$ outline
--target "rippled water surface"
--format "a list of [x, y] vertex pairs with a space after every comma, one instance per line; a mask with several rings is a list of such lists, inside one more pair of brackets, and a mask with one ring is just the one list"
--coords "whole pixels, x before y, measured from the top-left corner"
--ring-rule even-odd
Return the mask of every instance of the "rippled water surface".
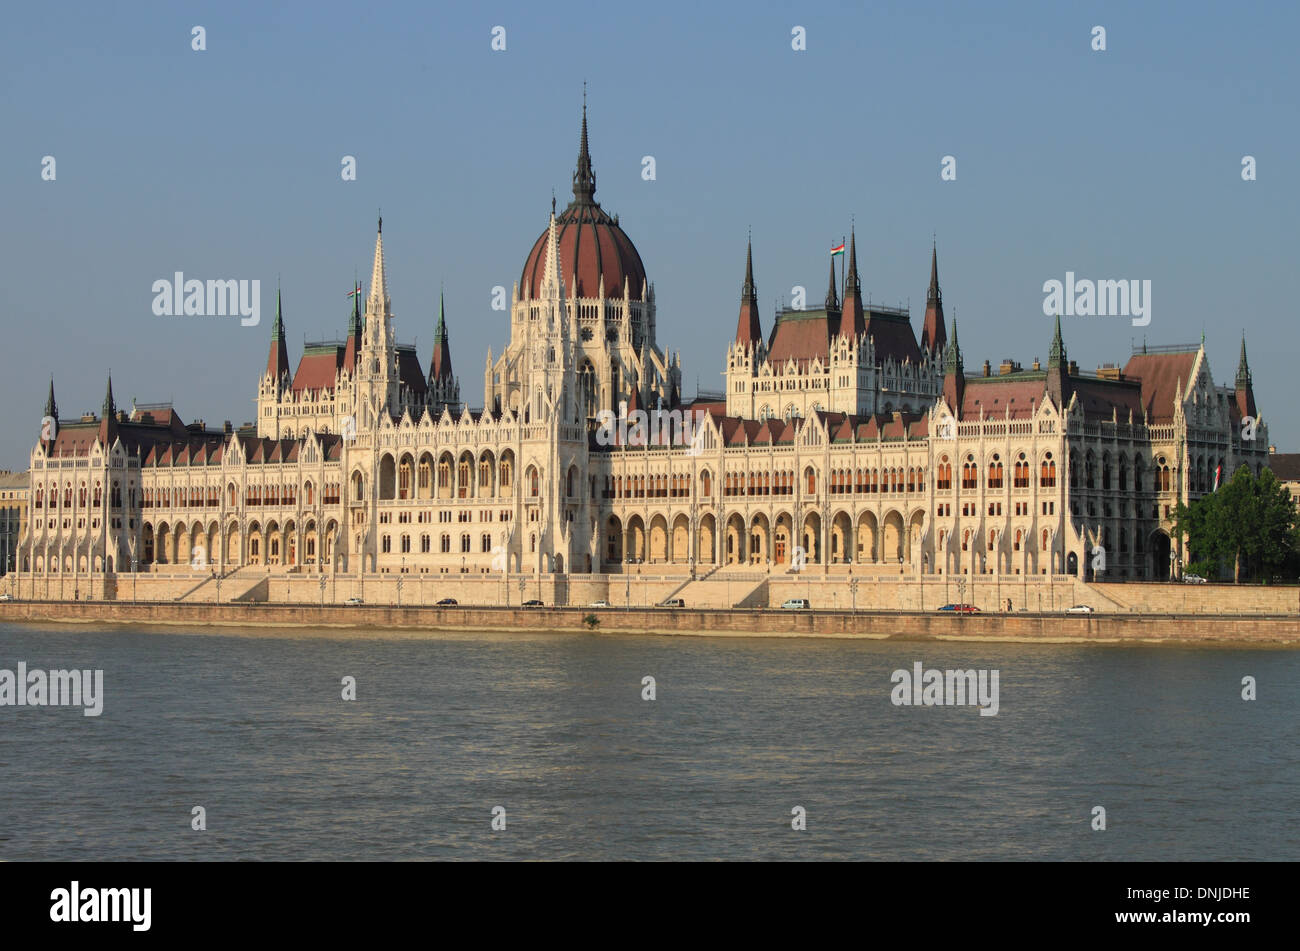
[[[0, 859], [1185, 859], [1300, 859], [1300, 652], [1120, 647], [469, 633], [415, 639], [401, 634], [305, 632], [281, 639], [250, 631], [195, 635], [182, 629], [106, 630], [0, 624], [0, 668], [103, 668], [106, 706], [97, 719], [68, 708], [0, 707]], [[898, 707], [890, 702], [890, 674], [919, 660], [928, 667], [997, 669], [1001, 711], [983, 718], [974, 707]], [[807, 809], [807, 832], [791, 831], [791, 808]], [[189, 828], [194, 805], [207, 809], [207, 831]], [[1096, 804], [1107, 810], [1106, 832], [1089, 828]], [[343, 677], [356, 677], [357, 701], [341, 700]], [[1258, 680], [1258, 700], [1241, 700], [1241, 680]], [[490, 829], [495, 806], [506, 808], [506, 830]], [[645, 676], [656, 678], [657, 700], [641, 699]]]

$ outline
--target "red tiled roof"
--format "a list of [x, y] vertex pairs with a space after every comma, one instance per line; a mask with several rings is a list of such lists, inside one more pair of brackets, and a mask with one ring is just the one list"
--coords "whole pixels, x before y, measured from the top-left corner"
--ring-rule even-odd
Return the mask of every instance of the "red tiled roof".
[[784, 364], [786, 360], [807, 361], [818, 358], [825, 362], [829, 357], [830, 320], [824, 311], [811, 311], [806, 314], [786, 312], [780, 315], [774, 328], [769, 348], [768, 360], [772, 365]]
[[1174, 396], [1180, 382], [1183, 390], [1187, 389], [1197, 355], [1196, 350], [1178, 353], [1160, 354], [1134, 354], [1124, 368], [1123, 375], [1127, 378], [1141, 379], [1141, 404], [1145, 408], [1151, 422], [1171, 422], [1174, 416]]
[[1266, 465], [1280, 481], [1300, 481], [1300, 453], [1273, 453], [1268, 456]]
[[337, 372], [343, 365], [343, 347], [326, 350], [313, 348], [302, 356], [293, 378], [292, 389], [296, 394], [308, 391], [334, 390]]
[[1131, 410], [1135, 422], [1142, 422], [1142, 389], [1136, 382], [1100, 380], [1073, 377], [1070, 386], [1084, 408], [1085, 418], [1110, 420], [1113, 415], [1119, 422], [1127, 422]]
[[868, 309], [865, 330], [866, 335], [874, 338], [877, 361], [882, 364], [888, 359], [901, 363], [909, 360], [915, 364], [921, 361], [921, 352], [912, 329], [910, 322], [907, 318], [877, 313]]
[[418, 356], [413, 348], [399, 347], [397, 351], [399, 381], [414, 393], [420, 395], [427, 393], [428, 389], [428, 383], [420, 364]]
[[1011, 419], [1031, 418], [1037, 404], [1042, 404], [1045, 393], [1045, 375], [1037, 375], [1027, 379], [1022, 377], [966, 377], [961, 410], [959, 416], [963, 419], [978, 419], [982, 408], [985, 417], [1005, 418], [1009, 406]]

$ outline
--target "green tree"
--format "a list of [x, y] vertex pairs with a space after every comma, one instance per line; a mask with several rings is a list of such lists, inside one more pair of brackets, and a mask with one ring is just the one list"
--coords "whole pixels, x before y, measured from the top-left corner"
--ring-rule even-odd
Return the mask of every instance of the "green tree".
[[1252, 577], [1266, 583], [1282, 574], [1293, 575], [1297, 562], [1297, 524], [1295, 507], [1285, 489], [1267, 469], [1258, 478], [1243, 464], [1225, 485], [1187, 506], [1179, 503], [1174, 514], [1176, 531], [1188, 539], [1187, 569], [1209, 577], [1217, 577], [1230, 568], [1235, 583]]

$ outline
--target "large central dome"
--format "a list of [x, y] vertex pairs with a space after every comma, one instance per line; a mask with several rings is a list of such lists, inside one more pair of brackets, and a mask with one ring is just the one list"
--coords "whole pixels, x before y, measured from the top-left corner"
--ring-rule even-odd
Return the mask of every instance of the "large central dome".
[[[586, 109], [584, 103], [580, 152], [573, 180], [573, 200], [556, 218], [560, 258], [566, 291], [579, 297], [594, 298], [598, 296], [603, 278], [606, 297], [622, 297], [625, 279], [632, 299], [640, 299], [646, 287], [646, 277], [640, 255], [615, 218], [607, 214], [594, 199], [595, 179], [588, 148]], [[537, 239], [527, 259], [520, 280], [520, 293], [523, 298], [535, 297], [543, 281], [549, 233], [549, 227]]]

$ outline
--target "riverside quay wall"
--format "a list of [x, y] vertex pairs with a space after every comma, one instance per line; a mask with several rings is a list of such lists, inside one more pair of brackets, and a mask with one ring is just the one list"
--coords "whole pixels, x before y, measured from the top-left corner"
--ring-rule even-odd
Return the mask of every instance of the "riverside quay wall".
[[806, 599], [814, 610], [932, 612], [947, 603], [971, 603], [985, 613], [1028, 612], [1058, 615], [1074, 605], [1086, 605], [1099, 614], [1297, 615], [1300, 611], [1300, 586], [1160, 583], [1156, 582], [1086, 583], [1072, 576], [1030, 576], [998, 575], [901, 577], [884, 573], [808, 572], [800, 573], [725, 569], [699, 574], [631, 571], [623, 574], [465, 574], [323, 573], [244, 567], [223, 573], [191, 572], [67, 576], [21, 573], [0, 577], [0, 592], [20, 601], [137, 601], [191, 603], [255, 603], [338, 606], [355, 597], [370, 605], [430, 607], [448, 597], [465, 607], [510, 608], [534, 598], [550, 606], [580, 609], [602, 600], [615, 608], [651, 608], [669, 598], [682, 600], [685, 609], [779, 609], [787, 599]]
[[99, 624], [208, 626], [213, 634], [225, 627], [243, 628], [265, 636], [301, 636], [305, 630], [349, 629], [364, 635], [419, 637], [422, 632], [512, 631], [588, 632], [599, 635], [631, 634], [784, 637], [838, 637], [913, 640], [1020, 641], [1046, 643], [1155, 643], [1269, 647], [1300, 647], [1300, 617], [1220, 615], [1077, 615], [1029, 613], [959, 615], [949, 612], [752, 610], [433, 607], [243, 604], [68, 602], [21, 601], [0, 603], [0, 620]]

